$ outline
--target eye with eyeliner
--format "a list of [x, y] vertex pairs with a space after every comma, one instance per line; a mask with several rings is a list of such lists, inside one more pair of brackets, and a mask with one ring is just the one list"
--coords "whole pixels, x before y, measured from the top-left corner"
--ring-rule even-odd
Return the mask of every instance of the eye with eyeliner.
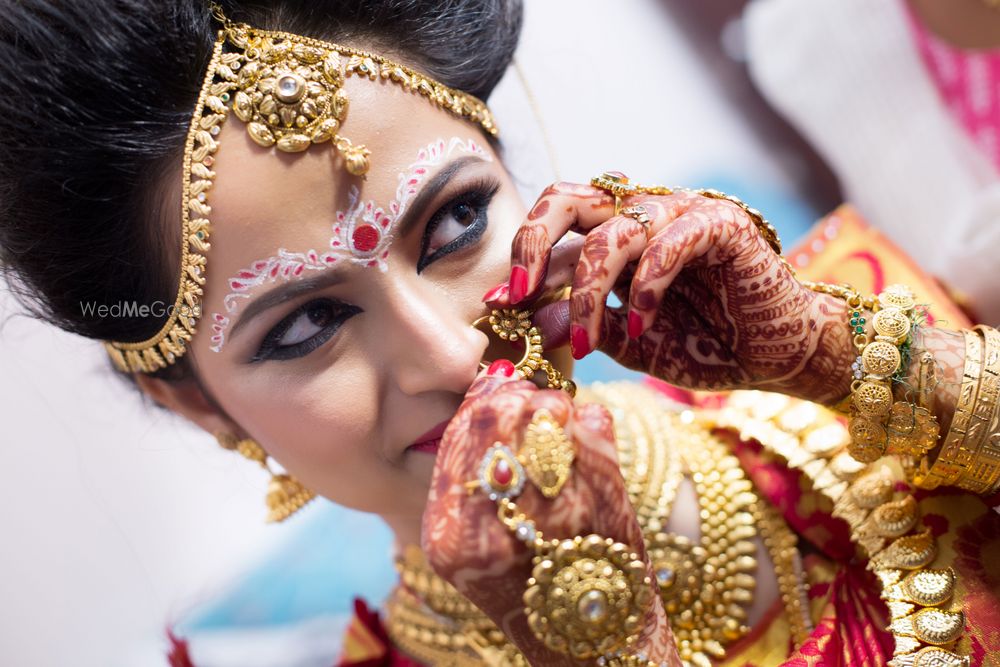
[[[425, 225], [417, 267], [418, 274], [431, 264], [446, 256], [475, 244], [482, 238], [488, 226], [487, 210], [492, 199], [500, 187], [500, 182], [494, 178], [483, 178], [466, 185], [461, 193], [452, 198], [435, 212]], [[258, 349], [249, 360], [250, 363], [272, 360], [291, 360], [307, 355], [331, 339], [348, 319], [364, 311], [358, 307], [327, 297], [318, 297], [305, 303], [286, 316], [266, 333]], [[441, 242], [435, 243], [435, 237], [441, 230], [459, 232]], [[451, 225], [462, 230], [443, 228], [443, 225]]]
[[[473, 245], [481, 239], [488, 226], [487, 211], [490, 203], [500, 187], [499, 181], [494, 178], [486, 177], [468, 184], [464, 191], [439, 208], [426, 224], [421, 244], [421, 250], [416, 272], [420, 273], [434, 262], [450, 254]], [[463, 230], [446, 241], [434, 247], [432, 241], [443, 224], [452, 222], [449, 217]]]
[[[249, 361], [253, 363], [268, 360], [284, 360], [298, 358], [311, 352], [331, 338], [343, 324], [354, 315], [363, 311], [358, 307], [325, 297], [313, 299], [302, 305], [285, 317], [266, 334], [258, 350]], [[307, 332], [311, 328], [318, 330], [311, 335], [302, 339], [303, 329]], [[290, 338], [295, 342], [286, 342]]]

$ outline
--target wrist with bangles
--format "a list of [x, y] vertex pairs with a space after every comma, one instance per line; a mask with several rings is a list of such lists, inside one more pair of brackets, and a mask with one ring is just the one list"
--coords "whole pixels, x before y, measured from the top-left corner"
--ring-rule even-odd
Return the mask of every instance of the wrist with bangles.
[[936, 361], [931, 353], [918, 347], [913, 334], [922, 323], [922, 310], [915, 304], [912, 292], [904, 286], [891, 285], [876, 297], [864, 299], [850, 287], [804, 282], [805, 287], [846, 301], [850, 331], [859, 354], [853, 366], [854, 378], [850, 394], [834, 408], [849, 415], [850, 454], [865, 464], [887, 455], [897, 456], [916, 486], [927, 489], [953, 485], [980, 494], [994, 494], [1000, 487], [1000, 335], [991, 327], [979, 326], [961, 332], [965, 343], [965, 361], [957, 405], [948, 431], [942, 436], [931, 398], [936, 386]]

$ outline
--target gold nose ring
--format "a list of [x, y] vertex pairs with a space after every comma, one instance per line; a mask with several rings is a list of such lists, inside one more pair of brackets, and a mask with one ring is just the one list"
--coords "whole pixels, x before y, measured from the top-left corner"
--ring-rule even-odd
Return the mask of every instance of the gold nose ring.
[[[563, 389], [573, 396], [576, 392], [576, 384], [568, 379], [543, 356], [543, 338], [541, 332], [532, 322], [531, 317], [533, 313], [525, 309], [494, 309], [490, 313], [475, 320], [471, 326], [485, 331], [484, 325], [489, 323], [489, 330], [501, 339], [508, 342], [523, 340], [525, 348], [521, 359], [514, 364], [515, 370], [527, 379], [533, 379], [536, 373], [541, 372], [545, 374], [547, 387], [553, 389]], [[480, 361], [480, 368], [487, 369], [489, 364]]]

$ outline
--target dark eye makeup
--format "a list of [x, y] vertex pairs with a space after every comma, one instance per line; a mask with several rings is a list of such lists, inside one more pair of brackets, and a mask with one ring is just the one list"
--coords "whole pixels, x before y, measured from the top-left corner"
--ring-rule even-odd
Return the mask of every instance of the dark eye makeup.
[[[466, 184], [463, 190], [438, 209], [425, 225], [417, 267], [418, 275], [435, 262], [458, 251], [472, 246], [480, 240], [488, 227], [487, 211], [491, 201], [500, 187], [500, 182], [492, 177], [484, 177]], [[345, 322], [356, 314], [363, 312], [360, 308], [328, 297], [319, 297], [306, 302], [281, 320], [267, 333], [249, 362], [295, 359], [307, 355], [331, 339]]]
[[431, 217], [426, 226], [422, 240], [420, 258], [417, 264], [417, 272], [421, 273], [429, 265], [445, 256], [472, 245], [479, 241], [488, 227], [487, 208], [501, 185], [495, 178], [485, 178], [471, 182], [464, 191], [444, 205]]

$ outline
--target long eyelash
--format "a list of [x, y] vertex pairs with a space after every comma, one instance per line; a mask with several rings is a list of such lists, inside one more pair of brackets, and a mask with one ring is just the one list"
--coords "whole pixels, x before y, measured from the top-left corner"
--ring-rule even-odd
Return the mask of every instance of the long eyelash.
[[478, 221], [470, 226], [466, 232], [433, 253], [430, 257], [426, 257], [426, 250], [431, 236], [436, 229], [444, 215], [455, 205], [461, 203], [468, 204], [478, 211], [483, 212], [501, 187], [500, 181], [490, 176], [483, 176], [469, 183], [464, 191], [441, 206], [434, 214], [426, 225], [421, 245], [421, 252], [417, 267], [418, 273], [439, 257], [462, 249], [478, 241], [484, 231], [487, 222], [485, 218], [482, 225]]

